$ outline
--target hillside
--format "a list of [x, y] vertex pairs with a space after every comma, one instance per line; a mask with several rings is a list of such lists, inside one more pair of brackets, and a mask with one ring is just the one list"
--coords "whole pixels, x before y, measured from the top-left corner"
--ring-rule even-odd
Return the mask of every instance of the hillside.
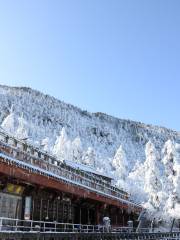
[[62, 128], [65, 127], [68, 135], [71, 139], [80, 136], [84, 149], [91, 146], [95, 149], [98, 155], [107, 158], [114, 156], [115, 152], [120, 145], [122, 145], [127, 155], [128, 160], [133, 164], [137, 161], [144, 161], [144, 147], [147, 141], [151, 140], [157, 148], [161, 148], [165, 141], [169, 139], [180, 139], [180, 133], [161, 127], [146, 125], [142, 123], [128, 120], [124, 120], [113, 117], [100, 112], [96, 113], [90, 113], [56, 99], [52, 97], [26, 87], [14, 87], [0, 86], [0, 99], [1, 103], [0, 110], [0, 125], [12, 110], [16, 117], [20, 117], [22, 113], [27, 123], [27, 129], [29, 138], [34, 142], [39, 142], [48, 136], [51, 140], [49, 143], [53, 145]]
[[37, 91], [24, 87], [16, 87], [0, 86], [0, 123], [3, 128], [4, 129], [14, 135], [18, 136], [18, 131], [25, 134], [24, 136], [28, 141], [41, 147], [48, 151], [55, 153], [58, 142], [56, 140], [63, 128], [66, 136], [69, 142], [76, 144], [84, 155], [89, 149], [93, 149], [95, 157], [95, 164], [96, 168], [109, 174], [113, 174], [116, 167], [116, 163], [113, 163], [114, 156], [119, 148], [123, 149], [127, 163], [128, 163], [126, 167], [127, 174], [133, 170], [135, 166], [139, 165], [145, 161], [145, 147], [147, 142], [151, 141], [154, 145], [156, 149], [160, 154], [164, 144], [169, 139], [174, 142], [178, 142], [180, 138], [180, 133], [166, 128], [143, 124], [143, 123], [120, 119], [99, 112], [97, 113], [89, 113], [78, 108]]

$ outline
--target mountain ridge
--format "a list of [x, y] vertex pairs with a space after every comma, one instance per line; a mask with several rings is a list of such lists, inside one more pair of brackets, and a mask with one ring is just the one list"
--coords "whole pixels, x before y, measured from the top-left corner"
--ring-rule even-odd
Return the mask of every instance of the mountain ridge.
[[52, 98], [55, 100], [77, 109], [78, 110], [81, 112], [91, 116], [91, 115], [95, 115], [95, 116], [99, 115], [116, 119], [124, 121], [130, 122], [141, 125], [144, 125], [148, 127], [161, 128], [163, 129], [172, 131], [180, 134], [180, 131], [167, 127], [160, 125], [155, 125], [150, 123], [146, 123], [139, 121], [131, 120], [133, 119], [120, 118], [116, 116], [110, 115], [110, 114], [98, 111], [99, 112], [91, 112], [87, 110], [81, 108], [70, 103], [68, 103], [53, 96], [49, 94], [46, 94], [40, 91], [27, 86], [12, 86], [4, 85], [0, 84], [0, 90], [1, 88], [10, 89], [21, 90], [29, 92], [33, 91], [36, 92], [41, 95], [42, 93], [45, 97]]
[[[130, 192], [133, 199], [142, 204], [148, 211], [148, 218], [152, 218], [156, 217], [170, 220], [172, 216], [180, 217], [180, 206], [179, 202], [180, 196], [179, 188], [180, 178], [180, 143], [180, 132], [166, 128], [129, 120], [124, 120], [102, 113], [90, 113], [79, 108], [33, 89], [25, 87], [10, 87], [0, 85], [0, 124], [1, 128], [16, 137], [22, 139], [57, 157], [58, 161], [68, 160], [92, 166], [99, 172], [106, 174], [114, 178], [113, 184], [126, 191]], [[168, 187], [171, 186], [170, 191]]]
[[148, 141], [152, 141], [159, 152], [161, 151], [162, 147], [167, 140], [179, 141], [180, 137], [180, 133], [176, 131], [166, 128], [129, 120], [120, 119], [100, 112], [94, 113], [90, 113], [72, 105], [64, 102], [41, 92], [27, 87], [12, 87], [0, 85], [0, 99], [1, 103], [0, 110], [0, 122], [1, 126], [11, 113], [13, 125], [12, 127], [12, 134], [15, 134], [19, 124], [19, 119], [23, 114], [23, 122], [24, 128], [27, 132], [28, 137], [30, 142], [41, 146], [44, 139], [48, 139], [48, 148], [51, 153], [57, 138], [60, 134], [62, 128], [65, 128], [69, 139], [72, 141], [79, 136], [82, 147], [82, 151], [86, 151], [89, 147], [93, 148], [96, 154], [97, 161], [98, 165], [102, 167], [106, 173], [113, 167], [111, 161], [120, 145], [122, 145], [127, 157], [129, 163], [128, 170], [130, 171], [133, 169], [137, 162], [144, 162], [145, 158], [145, 145]]

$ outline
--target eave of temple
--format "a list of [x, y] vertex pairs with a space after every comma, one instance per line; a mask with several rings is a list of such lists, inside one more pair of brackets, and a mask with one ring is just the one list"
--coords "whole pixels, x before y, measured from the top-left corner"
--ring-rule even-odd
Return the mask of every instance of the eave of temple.
[[4, 158], [0, 157], [0, 173], [10, 177], [14, 178], [33, 184], [47, 188], [53, 189], [59, 191], [73, 194], [82, 198], [90, 199], [107, 204], [115, 206], [119, 208], [127, 209], [131, 207], [133, 211], [138, 212], [142, 210], [143, 209], [139, 206], [135, 206], [121, 201], [117, 199], [108, 197], [86, 189], [77, 185], [73, 185], [67, 182], [63, 181], [59, 181], [50, 177], [44, 176], [33, 172], [28, 169], [23, 169], [25, 168], [18, 167], [13, 164], [10, 164], [6, 163]]
[[4, 175], [10, 179], [15, 179], [20, 182], [34, 185], [41, 188], [46, 188], [60, 192], [69, 194], [85, 200], [92, 200], [98, 203], [113, 206], [119, 209], [128, 209], [138, 213], [142, 210], [142, 207], [138, 204], [134, 202], [129, 198], [129, 194], [113, 186], [110, 179], [106, 176], [102, 176], [94, 172], [90, 173], [85, 171], [77, 170], [66, 164], [60, 162], [55, 157], [41, 151], [33, 146], [29, 145], [25, 142], [22, 142], [12, 136], [10, 136], [6, 133], [0, 133], [0, 174]]

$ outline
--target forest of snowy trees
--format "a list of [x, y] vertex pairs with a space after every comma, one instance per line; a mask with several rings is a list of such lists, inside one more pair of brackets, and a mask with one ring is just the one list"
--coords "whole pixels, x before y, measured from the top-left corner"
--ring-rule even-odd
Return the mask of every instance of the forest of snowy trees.
[[135, 196], [143, 205], [147, 210], [148, 218], [152, 219], [154, 218], [168, 222], [174, 218], [179, 219], [180, 217], [180, 195], [179, 193], [180, 189], [179, 185], [180, 181], [180, 144], [168, 140], [165, 144], [160, 154], [156, 149], [153, 143], [149, 141], [146, 145], [145, 154], [146, 152], [146, 158], [143, 164], [136, 165], [135, 171], [130, 172], [126, 180], [129, 184], [130, 188], [128, 189], [133, 192], [133, 188], [138, 189], [137, 193]]
[[180, 133], [162, 127], [152, 126], [137, 122], [115, 118], [102, 113], [89, 113], [71, 105], [67, 104], [49, 96], [28, 88], [13, 88], [4, 86], [0, 86], [0, 120], [1, 130], [4, 130], [16, 137], [35, 145], [42, 149], [55, 155], [60, 161], [67, 160], [88, 165], [95, 168], [98, 171], [111, 176], [114, 178], [114, 184], [130, 193], [132, 198], [147, 208], [147, 213], [149, 218], [154, 218], [168, 220], [174, 217], [180, 218], [180, 147], [178, 143], [180, 140]]
[[[129, 172], [129, 163], [126, 156], [126, 153], [122, 145], [119, 146], [114, 154], [113, 158], [109, 159], [109, 166], [108, 173], [114, 177], [114, 183], [119, 187], [131, 193], [134, 199], [142, 204], [147, 210], [148, 218], [153, 219], [154, 218], [167, 220], [173, 218], [180, 218], [180, 145], [170, 140], [165, 142], [164, 146], [160, 152], [155, 147], [151, 141], [148, 141], [145, 146], [145, 157], [144, 162], [136, 164], [133, 169]], [[41, 140], [40, 147], [45, 151], [50, 152], [56, 156], [59, 161], [68, 160], [87, 165], [95, 168], [100, 171], [103, 171], [104, 160], [98, 158], [95, 151], [91, 146], [86, 149], [83, 149], [81, 140], [79, 136], [71, 140], [68, 136], [65, 128], [63, 127], [59, 133], [53, 146], [50, 145], [48, 137]], [[2, 129], [22, 140], [28, 140], [27, 123], [22, 114], [21, 116], [16, 118], [12, 108], [10, 113], [4, 120], [1, 125]]]

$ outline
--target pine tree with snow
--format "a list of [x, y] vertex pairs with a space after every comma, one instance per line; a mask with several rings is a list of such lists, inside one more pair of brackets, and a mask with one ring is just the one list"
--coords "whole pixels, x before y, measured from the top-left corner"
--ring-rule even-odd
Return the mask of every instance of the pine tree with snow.
[[83, 150], [82, 149], [82, 145], [80, 137], [76, 137], [73, 141], [71, 145], [72, 157], [72, 159], [73, 161], [81, 163], [82, 159], [82, 154]]
[[90, 147], [88, 147], [88, 148], [84, 155], [83, 154], [82, 162], [87, 165], [94, 167], [95, 167], [96, 163], [95, 165], [96, 159], [96, 155], [94, 149]]
[[164, 173], [162, 177], [163, 182], [163, 186], [162, 191], [163, 199], [162, 204], [164, 205], [163, 208], [163, 212], [165, 217], [169, 217], [174, 211], [174, 209], [176, 202], [177, 198], [176, 193], [174, 187], [175, 179], [176, 177], [174, 168], [175, 162], [175, 154], [176, 156], [175, 144], [170, 140], [168, 140], [165, 144], [163, 150], [162, 149], [162, 154], [163, 156], [162, 161], [164, 168]]
[[138, 202], [143, 202], [148, 201], [148, 199], [147, 195], [144, 190], [145, 174], [145, 168], [144, 163], [137, 162], [133, 169], [129, 174], [127, 179], [128, 183], [128, 190], [132, 195], [133, 199]]
[[164, 190], [167, 194], [168, 195], [172, 193], [174, 187], [173, 184], [174, 172], [175, 154], [175, 148], [174, 143], [170, 140], [168, 140], [165, 144], [163, 149], [162, 152], [163, 155], [162, 162], [164, 166], [164, 171], [163, 184]]
[[128, 164], [125, 152], [122, 147], [121, 144], [117, 151], [112, 161], [112, 165], [115, 170], [115, 172], [116, 176], [120, 179], [125, 180], [128, 174], [127, 167], [128, 169]]
[[9, 133], [13, 135], [15, 132], [16, 126], [16, 122], [15, 115], [12, 108], [11, 109], [9, 115], [6, 116], [6, 117], [3, 121], [1, 125], [1, 126], [3, 129], [4, 130]]
[[116, 153], [112, 161], [112, 167], [113, 167], [115, 171], [114, 172], [115, 179], [117, 182], [117, 186], [125, 190], [127, 190], [127, 185], [126, 181], [128, 174], [128, 164], [125, 151], [124, 151], [122, 146], [120, 144], [120, 147], [118, 148]]
[[180, 218], [180, 144], [175, 144], [175, 147], [174, 162], [173, 168], [174, 172], [173, 179], [174, 190], [173, 188], [174, 211], [175, 214], [172, 215], [176, 215], [176, 218]]
[[27, 126], [27, 122], [25, 120], [23, 116], [23, 113], [18, 119], [18, 127], [15, 133], [15, 135], [18, 139], [25, 140], [28, 138]]
[[57, 138], [55, 144], [53, 148], [53, 154], [55, 154], [57, 158], [61, 161], [66, 160], [72, 160], [68, 158], [70, 157], [69, 156], [71, 147], [71, 143], [67, 136], [65, 128], [63, 127], [61, 131], [59, 136]]
[[156, 210], [159, 208], [160, 204], [159, 195], [157, 194], [161, 191], [162, 185], [160, 179], [160, 160], [159, 155], [155, 148], [153, 143], [149, 141], [146, 145], [145, 151], [146, 159], [144, 163], [145, 172], [145, 176], [144, 181], [145, 179], [144, 185], [144, 189], [145, 191], [148, 195], [149, 201], [148, 199], [148, 204], [150, 204], [152, 208], [152, 209]]
[[172, 178], [173, 182], [173, 191], [172, 191], [167, 199], [166, 204], [165, 211], [166, 211], [168, 216], [171, 216], [171, 218], [180, 219], [180, 144], [175, 144], [174, 149], [174, 154], [173, 158], [174, 162], [173, 167], [173, 174]]
[[41, 143], [41, 147], [42, 147], [44, 151], [49, 152], [50, 150], [49, 138], [47, 137], [43, 139]]

